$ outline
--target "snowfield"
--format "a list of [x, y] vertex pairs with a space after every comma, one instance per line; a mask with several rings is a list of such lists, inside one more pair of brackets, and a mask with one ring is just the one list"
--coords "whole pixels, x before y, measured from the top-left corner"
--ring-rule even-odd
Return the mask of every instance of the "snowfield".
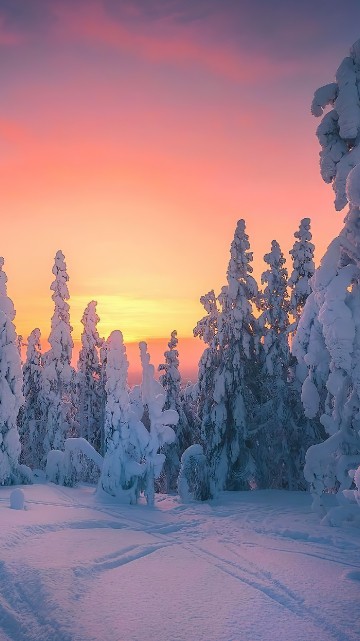
[[360, 624], [360, 530], [356, 528], [333, 528], [320, 525], [317, 516], [310, 512], [310, 495], [298, 492], [267, 491], [223, 493], [219, 500], [210, 503], [181, 505], [176, 497], [157, 495], [155, 507], [118, 505], [110, 496], [96, 496], [93, 487], [64, 488], [50, 484], [23, 487], [26, 509], [10, 509], [10, 496], [13, 488], [0, 488], [0, 641], [342, 641], [358, 641]]

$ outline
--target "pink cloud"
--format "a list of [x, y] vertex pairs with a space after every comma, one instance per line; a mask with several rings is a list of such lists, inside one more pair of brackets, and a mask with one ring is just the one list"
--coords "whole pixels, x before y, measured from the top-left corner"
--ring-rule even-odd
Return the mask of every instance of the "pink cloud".
[[254, 81], [260, 77], [273, 77], [294, 72], [294, 63], [286, 61], [271, 61], [261, 53], [255, 57], [230, 46], [227, 47], [201, 39], [193, 27], [184, 25], [179, 26], [167, 21], [160, 24], [152, 22], [150, 26], [137, 22], [136, 27], [110, 19], [101, 5], [95, 2], [86, 6], [72, 7], [70, 11], [60, 4], [54, 9], [58, 20], [57, 34], [60, 39], [73, 39], [113, 48], [137, 56], [150, 62], [162, 62], [188, 66], [194, 63], [212, 73], [237, 82], [246, 81]]

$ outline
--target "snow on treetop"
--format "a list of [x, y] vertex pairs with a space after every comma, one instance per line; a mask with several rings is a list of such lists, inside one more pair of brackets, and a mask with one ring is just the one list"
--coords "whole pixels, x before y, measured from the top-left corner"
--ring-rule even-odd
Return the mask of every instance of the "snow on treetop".
[[119, 330], [116, 330], [112, 331], [108, 339], [108, 346], [112, 348], [113, 349], [122, 349], [123, 345], [124, 345], [123, 336], [122, 332]]
[[4, 313], [12, 322], [15, 317], [15, 311], [14, 306], [12, 300], [8, 297], [7, 292], [7, 283], [8, 279], [6, 273], [2, 269], [4, 263], [4, 259], [2, 256], [0, 259], [0, 311], [4, 312]]
[[[346, 178], [353, 167], [360, 162], [360, 147], [359, 143], [360, 121], [360, 39], [350, 48], [350, 55], [342, 61], [336, 73], [336, 82], [320, 87], [315, 93], [311, 108], [312, 114], [317, 117], [323, 116], [321, 124], [316, 132], [321, 146], [320, 161], [321, 175], [325, 182], [332, 183], [336, 195], [335, 204], [337, 210], [341, 210], [347, 204], [346, 185]], [[323, 115], [325, 108], [329, 105], [333, 107], [331, 111]]]

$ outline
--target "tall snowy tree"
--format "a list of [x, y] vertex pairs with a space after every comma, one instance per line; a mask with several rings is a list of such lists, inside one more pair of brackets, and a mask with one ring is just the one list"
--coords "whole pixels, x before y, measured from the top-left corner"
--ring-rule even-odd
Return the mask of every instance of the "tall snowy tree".
[[289, 300], [287, 290], [288, 275], [285, 265], [285, 259], [278, 243], [275, 239], [271, 245], [271, 252], [264, 256], [264, 261], [270, 267], [262, 273], [261, 282], [265, 287], [259, 298], [259, 304], [261, 312], [258, 321], [262, 345], [261, 350], [263, 357], [261, 384], [262, 392], [259, 407], [260, 412], [259, 421], [262, 429], [258, 432], [257, 441], [259, 446], [256, 451], [257, 471], [257, 476], [260, 486], [282, 488], [292, 486], [293, 469], [290, 453], [290, 435], [293, 428], [288, 400], [289, 396], [288, 373], [290, 355], [287, 330], [289, 325]]
[[43, 448], [45, 434], [42, 419], [41, 385], [42, 365], [42, 358], [40, 341], [41, 335], [40, 329], [36, 328], [31, 333], [28, 339], [27, 345], [26, 360], [23, 367], [23, 386], [24, 404], [20, 410], [19, 419], [19, 428], [22, 446], [21, 460], [32, 469], [40, 468], [45, 454]]
[[19, 467], [20, 443], [17, 422], [19, 410], [23, 402], [22, 389], [22, 377], [20, 357], [18, 349], [18, 342], [14, 324], [15, 312], [13, 303], [7, 294], [7, 276], [3, 270], [4, 260], [1, 256], [0, 261], [0, 485], [7, 485], [19, 482]]
[[154, 367], [150, 362], [150, 356], [147, 350], [147, 345], [144, 341], [139, 343], [142, 371], [142, 383], [141, 387], [143, 403], [148, 420], [149, 426], [149, 440], [144, 455], [146, 463], [146, 471], [144, 477], [144, 491], [148, 505], [152, 506], [154, 504], [155, 484], [154, 486], [155, 479], [159, 477], [165, 460], [165, 456], [161, 451], [164, 445], [174, 442], [175, 438], [175, 433], [171, 426], [177, 424], [179, 416], [176, 410], [172, 409], [164, 409], [165, 399], [165, 392], [163, 387], [154, 377]]
[[359, 144], [360, 120], [359, 94], [357, 80], [360, 76], [360, 40], [351, 48], [349, 57], [342, 62], [336, 75], [336, 82], [321, 88], [315, 93], [312, 112], [316, 115], [322, 115], [324, 107], [331, 103], [335, 108], [325, 115], [318, 129], [318, 135], [322, 148], [320, 155], [321, 172], [325, 182], [333, 182], [337, 209], [342, 209], [348, 201], [350, 205], [342, 232], [330, 245], [313, 278], [313, 291], [307, 301], [294, 342], [293, 352], [302, 366], [309, 369], [302, 388], [302, 397], [307, 416], [318, 416], [329, 437], [325, 442], [311, 447], [306, 454], [305, 475], [310, 484], [314, 499], [314, 508], [324, 514], [323, 493], [327, 491], [338, 491], [339, 500], [343, 500], [341, 490], [348, 489], [354, 481], [347, 472], [360, 464], [360, 252], [360, 150]]
[[102, 410], [103, 396], [106, 392], [102, 385], [101, 374], [101, 366], [99, 354], [99, 350], [102, 346], [104, 340], [100, 338], [97, 328], [97, 324], [100, 319], [96, 312], [96, 301], [91, 301], [87, 306], [81, 320], [84, 328], [81, 337], [81, 349], [79, 353], [77, 381], [78, 403], [78, 411], [77, 418], [79, 425], [79, 435], [84, 438], [100, 452], [101, 447], [102, 427], [101, 423], [102, 419]]
[[55, 278], [50, 288], [53, 292], [52, 297], [54, 304], [54, 311], [51, 321], [51, 331], [49, 337], [50, 350], [44, 356], [44, 366], [42, 372], [41, 394], [43, 402], [43, 420], [45, 428], [44, 449], [46, 453], [51, 449], [63, 449], [65, 439], [75, 433], [74, 382], [75, 374], [71, 364], [73, 341], [71, 335], [72, 328], [70, 324], [69, 305], [69, 293], [67, 283], [69, 279], [66, 268], [65, 258], [62, 252], [58, 251], [55, 257], [55, 262], [52, 272]]
[[290, 303], [287, 290], [287, 273], [284, 257], [277, 242], [273, 240], [270, 253], [263, 257], [269, 268], [262, 274], [261, 281], [265, 287], [260, 297], [260, 315], [258, 321], [262, 338], [260, 351], [262, 366], [260, 382], [261, 390], [261, 399], [258, 407], [259, 413], [257, 421], [258, 427], [254, 457], [256, 461], [259, 486], [292, 489], [305, 489], [306, 485], [303, 476], [305, 453], [309, 446], [317, 441], [316, 422], [306, 418], [301, 404], [299, 385], [293, 373], [288, 337]]
[[239, 219], [230, 251], [231, 256], [227, 273], [227, 286], [223, 288], [218, 299], [220, 310], [214, 300], [209, 307], [212, 316], [202, 320], [194, 330], [195, 335], [205, 335], [209, 346], [201, 360], [200, 369], [205, 369], [209, 362], [210, 377], [202, 372], [199, 379], [200, 414], [205, 452], [210, 467], [211, 487], [212, 493], [224, 489], [241, 489], [247, 487], [254, 475], [254, 463], [248, 440], [249, 419], [252, 409], [256, 384], [254, 373], [257, 352], [256, 323], [252, 308], [257, 296], [258, 290], [256, 282], [252, 276], [252, 255], [244, 221]]
[[159, 378], [159, 382], [163, 386], [166, 396], [164, 408], [176, 410], [179, 415], [179, 420], [175, 429], [176, 440], [169, 445], [164, 446], [165, 461], [161, 476], [160, 489], [166, 493], [177, 490], [177, 479], [179, 474], [180, 468], [181, 457], [186, 448], [191, 444], [191, 433], [187, 418], [184, 411], [181, 390], [181, 376], [179, 370], [179, 354], [177, 349], [178, 341], [176, 329], [174, 330], [168, 343], [168, 350], [164, 351], [165, 362], [159, 365], [158, 370], [163, 373]]
[[290, 312], [294, 319], [291, 329], [292, 332], [296, 331], [297, 326], [307, 299], [311, 292], [311, 287], [310, 280], [315, 272], [314, 257], [314, 246], [311, 241], [312, 237], [310, 230], [310, 218], [303, 218], [300, 223], [299, 229], [294, 235], [296, 239], [292, 248], [289, 252], [292, 258], [293, 268], [288, 284], [291, 290], [290, 299]]
[[119, 498], [123, 498], [135, 504], [140, 490], [139, 478], [145, 474], [145, 467], [142, 463], [143, 455], [149, 441], [149, 433], [131, 409], [127, 387], [128, 360], [122, 334], [119, 330], [114, 330], [107, 341], [106, 384], [105, 435], [105, 443], [106, 451], [100, 481], [100, 485], [104, 491]]

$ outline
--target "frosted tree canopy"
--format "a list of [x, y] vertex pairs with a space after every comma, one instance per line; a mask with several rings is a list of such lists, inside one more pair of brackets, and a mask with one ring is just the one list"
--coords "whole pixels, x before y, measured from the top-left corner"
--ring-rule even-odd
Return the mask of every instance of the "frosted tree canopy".
[[[346, 206], [348, 199], [346, 192], [346, 181], [349, 173], [360, 161], [360, 39], [350, 49], [350, 55], [342, 61], [336, 73], [335, 82], [326, 85], [316, 90], [314, 96], [311, 108], [312, 114], [317, 117], [323, 116], [317, 131], [317, 136], [321, 145], [320, 158], [320, 169], [323, 180], [327, 183], [332, 183], [335, 194], [335, 206], [337, 210], [341, 210]], [[331, 110], [324, 113], [324, 109], [330, 105]]]

